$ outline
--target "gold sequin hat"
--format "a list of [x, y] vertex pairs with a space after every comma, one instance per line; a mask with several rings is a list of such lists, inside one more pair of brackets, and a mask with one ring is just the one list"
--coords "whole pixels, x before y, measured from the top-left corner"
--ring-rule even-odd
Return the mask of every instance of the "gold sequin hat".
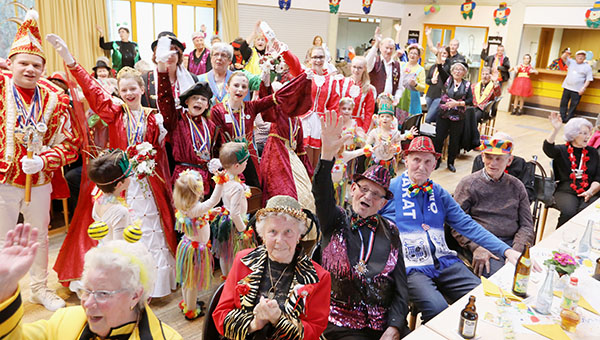
[[298, 201], [291, 196], [283, 195], [278, 195], [270, 198], [267, 202], [266, 207], [259, 210], [256, 214], [256, 219], [258, 220], [268, 213], [274, 212], [275, 213], [282, 212], [288, 214], [293, 217], [302, 221], [308, 223], [308, 219], [305, 213], [303, 212], [302, 207]]
[[36, 55], [40, 57], [45, 61], [46, 60], [41, 43], [41, 36], [37, 22], [38, 16], [38, 12], [34, 10], [29, 10], [24, 21], [18, 29], [7, 58], [10, 58], [14, 55], [21, 53]]

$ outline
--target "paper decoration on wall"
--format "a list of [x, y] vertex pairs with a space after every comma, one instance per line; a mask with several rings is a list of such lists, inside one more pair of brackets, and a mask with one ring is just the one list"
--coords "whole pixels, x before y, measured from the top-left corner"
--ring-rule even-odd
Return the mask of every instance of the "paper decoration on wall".
[[586, 19], [586, 23], [588, 27], [592, 28], [596, 28], [600, 27], [600, 1], [595, 1], [593, 7], [587, 10], [585, 15]]
[[279, 0], [279, 6], [281, 10], [289, 10], [291, 4], [291, 0]]
[[424, 11], [425, 15], [430, 15], [428, 14], [436, 13], [440, 11], [440, 6], [437, 4], [433, 4], [431, 5], [427, 5], [424, 7]]
[[363, 11], [365, 14], [369, 14], [371, 9], [371, 7], [373, 0], [362, 0], [363, 10]]
[[466, 0], [461, 6], [461, 13], [464, 19], [466, 20], [467, 18], [472, 19], [473, 15], [473, 12], [476, 6], [475, 2], [471, 0]]
[[511, 11], [507, 6], [507, 2], [503, 2], [499, 4], [499, 8], [497, 8], [494, 12], [494, 20], [497, 26], [501, 25], [506, 25], [509, 14], [510, 15]]
[[338, 12], [341, 0], [329, 0], [329, 7], [330, 13], [335, 14], [339, 13]]

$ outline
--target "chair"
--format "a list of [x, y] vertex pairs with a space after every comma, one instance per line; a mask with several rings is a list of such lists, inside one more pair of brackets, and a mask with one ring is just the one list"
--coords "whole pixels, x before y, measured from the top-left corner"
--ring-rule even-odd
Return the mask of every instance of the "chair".
[[248, 208], [247, 212], [248, 214], [252, 214], [259, 210], [262, 206], [262, 191], [259, 187], [250, 186], [251, 195], [248, 199]]
[[494, 134], [496, 117], [499, 104], [503, 97], [501, 96], [487, 103], [483, 110], [484, 115], [483, 120], [480, 124], [480, 134], [485, 135], [490, 135]]
[[545, 170], [542, 165], [538, 162], [536, 157], [534, 155], [534, 161], [537, 169], [539, 169], [540, 174], [535, 174], [534, 186], [535, 188], [536, 198], [532, 214], [534, 221], [534, 229], [536, 232], [536, 241], [542, 241], [549, 208], [556, 208], [553, 195], [556, 184], [555, 178], [554, 177], [554, 165], [551, 161], [551, 166], [553, 169], [548, 177]]
[[417, 114], [412, 116], [411, 116], [402, 124], [401, 131], [403, 133], [410, 130], [413, 126], [417, 128], [417, 130], [419, 130], [423, 114]]
[[202, 339], [210, 340], [221, 339], [225, 339], [219, 333], [216, 328], [212, 315], [218, 304], [225, 284], [223, 281], [219, 286], [213, 294], [209, 304], [205, 319], [203, 327], [202, 335]]

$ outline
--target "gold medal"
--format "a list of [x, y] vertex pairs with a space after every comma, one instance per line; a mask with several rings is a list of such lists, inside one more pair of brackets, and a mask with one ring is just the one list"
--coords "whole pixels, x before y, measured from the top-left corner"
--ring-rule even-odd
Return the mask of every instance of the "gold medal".
[[359, 275], [364, 276], [368, 271], [366, 263], [363, 260], [359, 260], [357, 264], [354, 267], [355, 270]]

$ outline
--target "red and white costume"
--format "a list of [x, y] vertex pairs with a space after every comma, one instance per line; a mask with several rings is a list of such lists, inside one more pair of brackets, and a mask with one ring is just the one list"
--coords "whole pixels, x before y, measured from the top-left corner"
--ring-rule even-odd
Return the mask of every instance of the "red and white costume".
[[350, 77], [346, 77], [340, 84], [340, 94], [342, 98], [347, 97], [352, 98], [355, 104], [353, 110], [352, 117], [360, 128], [361, 127], [366, 133], [368, 131], [371, 124], [372, 118], [374, 112], [376, 92], [375, 88], [371, 85], [366, 93], [363, 90], [361, 84], [356, 84], [354, 80]]

